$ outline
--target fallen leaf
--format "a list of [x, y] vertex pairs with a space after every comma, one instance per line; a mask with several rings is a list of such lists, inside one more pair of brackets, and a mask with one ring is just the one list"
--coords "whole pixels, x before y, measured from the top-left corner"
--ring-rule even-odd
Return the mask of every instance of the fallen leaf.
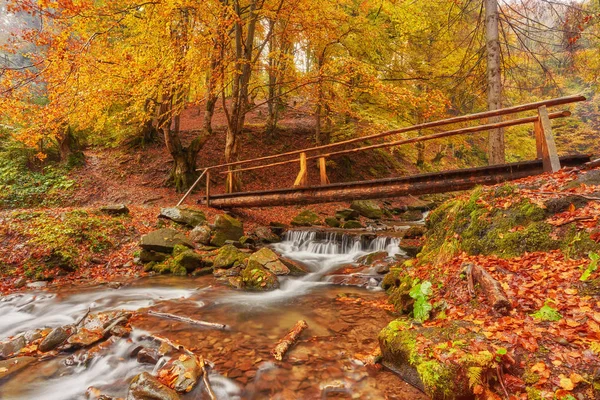
[[575, 386], [573, 382], [569, 378], [563, 377], [562, 379], [561, 377], [559, 384], [562, 389], [570, 391], [574, 389]]

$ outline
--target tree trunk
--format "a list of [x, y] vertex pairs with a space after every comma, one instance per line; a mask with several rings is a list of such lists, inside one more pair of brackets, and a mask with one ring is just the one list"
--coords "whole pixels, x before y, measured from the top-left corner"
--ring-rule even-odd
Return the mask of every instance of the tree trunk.
[[322, 125], [321, 123], [324, 94], [323, 85], [322, 71], [322, 67], [324, 63], [324, 53], [318, 59], [318, 70], [319, 76], [317, 84], [317, 103], [315, 109], [315, 141], [317, 145], [325, 144], [323, 140], [322, 133]]
[[[499, 20], [497, 0], [485, 0], [485, 15], [486, 37], [487, 59], [488, 93], [488, 109], [491, 110], [501, 109], [501, 94], [502, 88], [500, 64]], [[505, 155], [504, 134], [503, 129], [499, 128], [490, 131], [488, 135], [489, 150], [489, 165], [505, 163]], [[493, 117], [489, 119], [490, 123], [500, 122], [501, 117]]]

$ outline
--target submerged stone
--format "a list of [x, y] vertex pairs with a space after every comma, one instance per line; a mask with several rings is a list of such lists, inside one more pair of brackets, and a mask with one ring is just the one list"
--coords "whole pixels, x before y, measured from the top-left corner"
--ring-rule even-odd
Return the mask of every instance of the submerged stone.
[[7, 360], [0, 361], [0, 380], [12, 374], [21, 370], [30, 364], [36, 361], [36, 358], [32, 357], [18, 357]]

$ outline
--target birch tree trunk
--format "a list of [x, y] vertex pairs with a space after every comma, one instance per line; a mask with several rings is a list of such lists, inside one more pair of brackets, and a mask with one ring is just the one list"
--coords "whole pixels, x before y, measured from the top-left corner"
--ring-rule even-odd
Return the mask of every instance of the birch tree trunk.
[[[485, 8], [486, 41], [487, 55], [488, 95], [488, 110], [495, 110], [501, 108], [501, 93], [502, 89], [500, 61], [499, 24], [498, 5], [497, 0], [484, 0]], [[503, 129], [495, 129], [488, 132], [488, 141], [489, 163], [491, 165], [505, 163], [505, 155], [504, 134]], [[499, 122], [501, 118], [499, 117], [489, 118], [489, 123]]]

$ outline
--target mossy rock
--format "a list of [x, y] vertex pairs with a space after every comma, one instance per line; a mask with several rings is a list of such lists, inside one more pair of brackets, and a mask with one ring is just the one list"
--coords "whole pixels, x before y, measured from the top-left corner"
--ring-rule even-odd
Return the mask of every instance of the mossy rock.
[[229, 240], [234, 241], [238, 241], [244, 234], [243, 225], [241, 221], [227, 214], [220, 214], [215, 219], [213, 231], [213, 236], [211, 237], [210, 244], [214, 246], [221, 247]]
[[342, 227], [344, 228], [342, 229], [363, 229], [364, 227], [360, 222], [351, 220], [344, 223]]
[[411, 221], [409, 222], [419, 221], [423, 219], [423, 214], [421, 211], [417, 210], [408, 210], [398, 215], [399, 219], [403, 221]]
[[586, 199], [579, 196], [574, 196], [570, 195], [568, 196], [550, 199], [543, 204], [546, 206], [547, 213], [551, 215], [563, 212], [568, 210], [572, 204], [576, 209], [581, 208], [588, 204], [589, 200]]
[[339, 220], [333, 217], [326, 217], [324, 221], [326, 225], [327, 225], [334, 228], [339, 228], [341, 224]]
[[209, 266], [205, 267], [198, 268], [192, 272], [192, 275], [195, 276], [199, 276], [212, 275], [213, 273], [213, 268]]
[[203, 267], [203, 260], [201, 256], [192, 250], [187, 250], [183, 252], [174, 257], [173, 262], [184, 268], [187, 272], [191, 272], [198, 268]]
[[[383, 358], [383, 364], [395, 371], [407, 382], [423, 391], [434, 400], [442, 399], [447, 400], [473, 398], [473, 394], [469, 386], [468, 372], [470, 368], [483, 368], [492, 361], [493, 355], [489, 352], [482, 352], [475, 356], [466, 356], [458, 363], [444, 362], [430, 356], [431, 352], [420, 352], [417, 347], [417, 338], [422, 337], [432, 342], [432, 346], [436, 346], [439, 353], [456, 351], [460, 343], [476, 340], [475, 336], [464, 329], [461, 330], [457, 323], [453, 323], [446, 327], [424, 327], [412, 329], [406, 320], [400, 319], [392, 322], [379, 333], [379, 341]], [[446, 345], [449, 343], [457, 343], [456, 347]]]
[[279, 282], [276, 275], [256, 263], [253, 263], [242, 270], [240, 277], [241, 277], [241, 287], [246, 290], [255, 291], [270, 291], [279, 288]]
[[169, 256], [169, 254], [142, 249], [139, 255], [140, 260], [142, 263], [157, 262], [162, 262], [166, 260]]
[[164, 218], [169, 219], [173, 221], [193, 228], [206, 222], [206, 216], [203, 211], [191, 208], [185, 207], [169, 207], [167, 208], [162, 208], [159, 215], [159, 218]]
[[409, 238], [407, 239], [415, 238], [423, 236], [427, 232], [427, 228], [424, 226], [418, 225], [416, 226], [412, 226], [407, 230], [405, 232], [403, 236], [403, 238]]
[[143, 249], [158, 252], [167, 253], [171, 253], [176, 245], [183, 245], [190, 248], [194, 247], [193, 243], [182, 234], [176, 230], [168, 228], [164, 228], [149, 233], [142, 236], [140, 245]]
[[384, 277], [382, 281], [382, 288], [388, 293], [388, 301], [399, 313], [408, 315], [413, 311], [414, 299], [409, 295], [410, 291], [414, 285], [413, 279], [405, 271], [404, 267], [394, 267]]
[[290, 269], [283, 263], [280, 260], [278, 255], [270, 249], [265, 247], [254, 253], [248, 258], [248, 266], [250, 267], [259, 266], [265, 268], [276, 275], [287, 275], [290, 273]]
[[360, 216], [360, 214], [358, 211], [351, 208], [347, 208], [345, 209], [341, 209], [336, 211], [335, 214], [335, 219], [343, 221], [358, 220]]
[[356, 200], [351, 203], [350, 208], [357, 211], [361, 215], [367, 218], [374, 219], [381, 219], [383, 216], [383, 211], [379, 205], [375, 202], [371, 200]]
[[322, 223], [320, 218], [315, 212], [308, 210], [304, 210], [294, 217], [291, 223], [294, 226], [306, 226], [321, 225]]
[[248, 255], [232, 245], [225, 245], [219, 250], [214, 260], [213, 264], [213, 268], [217, 269], [230, 268], [237, 265], [243, 265]]

